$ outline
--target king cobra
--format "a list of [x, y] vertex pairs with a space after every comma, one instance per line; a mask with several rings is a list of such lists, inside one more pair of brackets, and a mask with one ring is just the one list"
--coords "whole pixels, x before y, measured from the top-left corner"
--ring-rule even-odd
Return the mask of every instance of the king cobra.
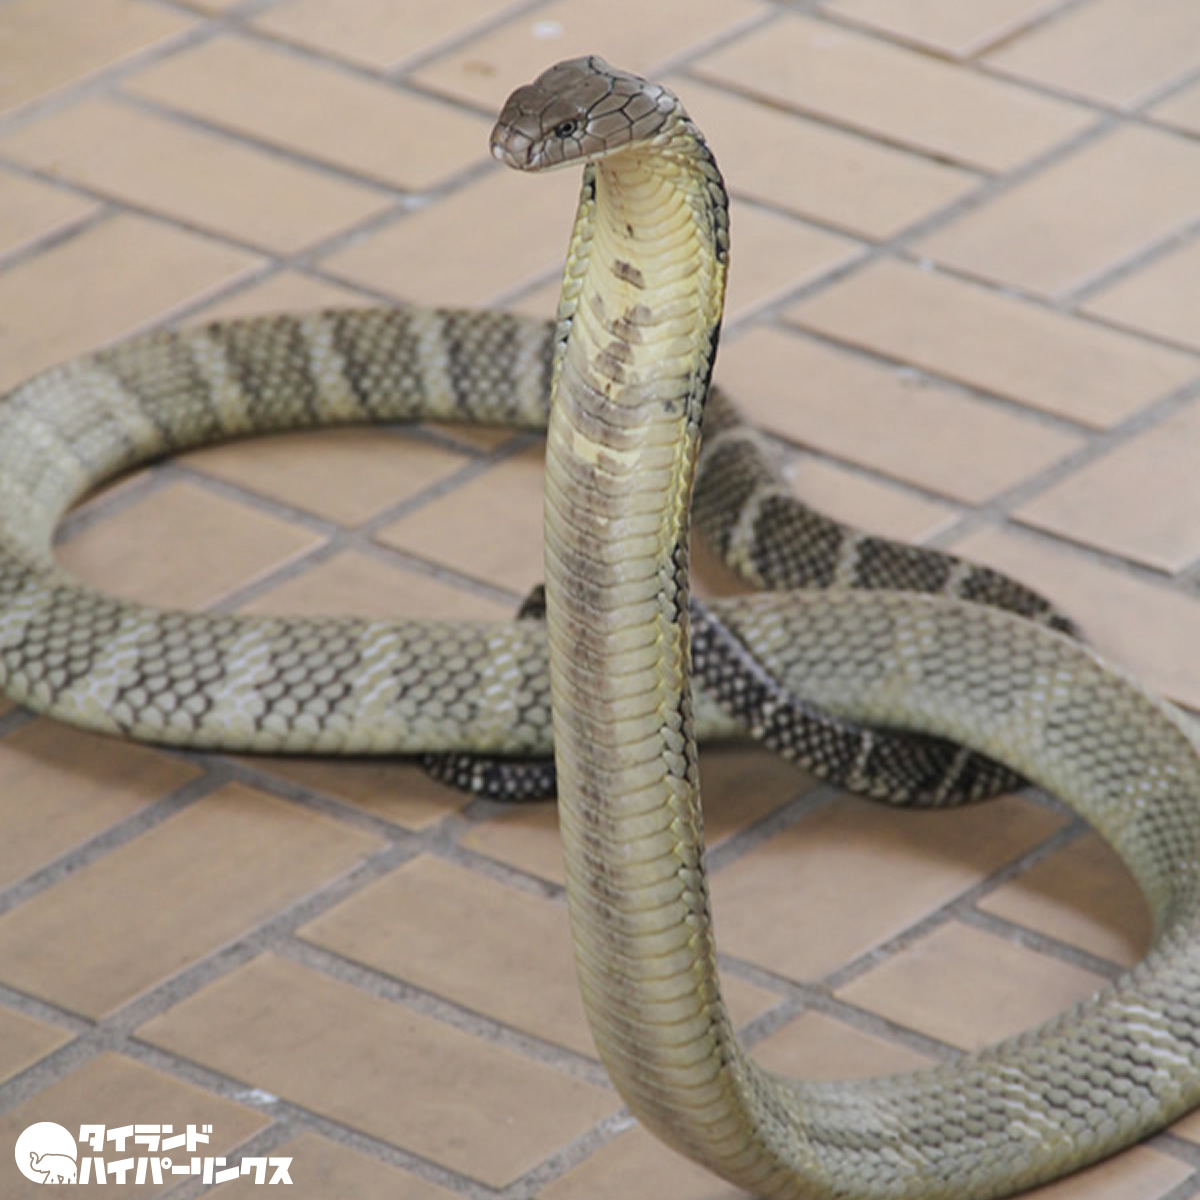
[[[603, 1064], [635, 1116], [668, 1143], [738, 1186], [762, 1197], [980, 1200], [1013, 1194], [1117, 1151], [1200, 1103], [1200, 760], [1191, 723], [1068, 635], [1045, 602], [987, 571], [842, 531], [795, 506], [757, 447], [709, 385], [721, 319], [729, 240], [726, 191], [708, 146], [672, 92], [589, 57], [560, 64], [511, 96], [491, 137], [494, 156], [523, 171], [583, 162], [583, 186], [554, 326], [504, 316], [412, 309], [258, 319], [143, 337], [44, 373], [0, 403], [0, 682], [16, 701], [88, 728], [180, 745], [263, 751], [546, 753], [553, 738], [570, 913], [583, 1000]], [[1154, 944], [1138, 966], [1048, 1024], [972, 1055], [912, 1074], [845, 1083], [792, 1083], [762, 1069], [740, 1049], [720, 994], [703, 854], [696, 735], [768, 724], [781, 696], [815, 703], [775, 732], [815, 769], [888, 799], [972, 798], [1008, 776], [965, 772], [959, 743], [1056, 794], [1112, 844], [1145, 894], [1154, 917]], [[548, 396], [545, 623], [320, 621], [158, 611], [108, 598], [64, 576], [49, 552], [54, 526], [71, 502], [102, 477], [146, 459], [222, 437], [340, 421], [426, 417], [541, 425]], [[689, 500], [698, 466], [697, 518], [742, 573], [773, 586], [815, 581], [830, 591], [771, 591], [713, 603], [717, 641], [729, 640], [744, 674], [691, 696], [688, 585]], [[814, 530], [815, 567], [792, 549], [759, 550], [755, 526], [771, 512], [776, 524]], [[898, 765], [908, 753], [931, 756], [919, 771]], [[932, 593], [880, 590], [885, 578]], [[697, 448], [703, 418], [711, 458]]]

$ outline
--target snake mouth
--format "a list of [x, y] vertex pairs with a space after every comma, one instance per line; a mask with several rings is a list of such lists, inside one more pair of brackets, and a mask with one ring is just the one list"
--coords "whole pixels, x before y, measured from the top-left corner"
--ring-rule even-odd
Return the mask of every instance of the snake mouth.
[[532, 139], [509, 128], [505, 129], [498, 125], [493, 131], [490, 141], [490, 151], [493, 158], [511, 168], [524, 171], [532, 168], [534, 164], [531, 152], [534, 144]]

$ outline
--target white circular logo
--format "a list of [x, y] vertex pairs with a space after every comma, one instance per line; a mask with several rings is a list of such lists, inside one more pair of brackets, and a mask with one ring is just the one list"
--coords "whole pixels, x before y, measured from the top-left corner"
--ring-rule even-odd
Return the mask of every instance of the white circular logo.
[[30, 1125], [17, 1138], [15, 1153], [16, 1163], [22, 1174], [33, 1182], [53, 1184], [75, 1184], [77, 1179], [77, 1142], [67, 1129], [54, 1122], [45, 1121]]

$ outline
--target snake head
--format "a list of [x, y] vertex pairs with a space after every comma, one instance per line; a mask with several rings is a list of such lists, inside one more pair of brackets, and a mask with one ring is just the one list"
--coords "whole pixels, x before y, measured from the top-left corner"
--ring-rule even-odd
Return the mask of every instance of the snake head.
[[638, 76], [613, 68], [597, 55], [561, 61], [538, 76], [533, 83], [517, 88], [505, 103], [490, 139], [493, 157], [518, 170], [535, 171], [566, 165], [579, 160], [600, 158], [642, 142], [660, 133], [683, 107], [671, 91]]

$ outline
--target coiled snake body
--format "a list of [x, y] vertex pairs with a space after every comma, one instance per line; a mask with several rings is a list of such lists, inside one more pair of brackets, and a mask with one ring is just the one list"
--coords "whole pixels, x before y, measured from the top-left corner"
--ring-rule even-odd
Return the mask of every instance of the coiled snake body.
[[[324, 751], [549, 750], [551, 709], [572, 923], [584, 1001], [603, 1062], [634, 1113], [668, 1142], [750, 1192], [769, 1197], [985, 1198], [1011, 1194], [1120, 1149], [1200, 1102], [1200, 761], [1186, 720], [1058, 631], [1044, 603], [989, 572], [840, 531], [795, 506], [723, 399], [710, 401], [697, 517], [731, 561], [759, 582], [879, 585], [886, 576], [936, 593], [765, 593], [712, 606], [750, 680], [730, 684], [728, 667], [694, 704], [689, 690], [688, 503], [722, 307], [728, 240], [725, 188], [705, 143], [671, 92], [590, 58], [561, 64], [512, 96], [493, 135], [493, 153], [522, 170], [586, 161], [557, 324], [549, 328], [503, 316], [406, 310], [260, 320], [148, 337], [44, 374], [0, 404], [0, 679], [14, 699], [91, 728], [196, 746]], [[951, 1064], [888, 1079], [836, 1084], [791, 1083], [766, 1073], [740, 1051], [719, 993], [704, 866], [694, 733], [771, 723], [772, 687], [824, 706], [833, 717], [791, 717], [776, 738], [829, 776], [881, 796], [926, 802], [983, 794], [1008, 776], [941, 743], [895, 741], [841, 722], [909, 729], [966, 744], [1049, 789], [1086, 816], [1125, 860], [1155, 913], [1155, 945], [1138, 967], [1048, 1025]], [[146, 458], [224, 436], [336, 421], [426, 416], [540, 425], [549, 391], [553, 396], [547, 446], [547, 624], [263, 620], [160, 612], [107, 599], [64, 578], [49, 556], [53, 525], [71, 501], [99, 477]], [[761, 547], [759, 523], [810, 532], [813, 553]], [[965, 599], [1000, 603], [1041, 619], [1033, 622]]]

